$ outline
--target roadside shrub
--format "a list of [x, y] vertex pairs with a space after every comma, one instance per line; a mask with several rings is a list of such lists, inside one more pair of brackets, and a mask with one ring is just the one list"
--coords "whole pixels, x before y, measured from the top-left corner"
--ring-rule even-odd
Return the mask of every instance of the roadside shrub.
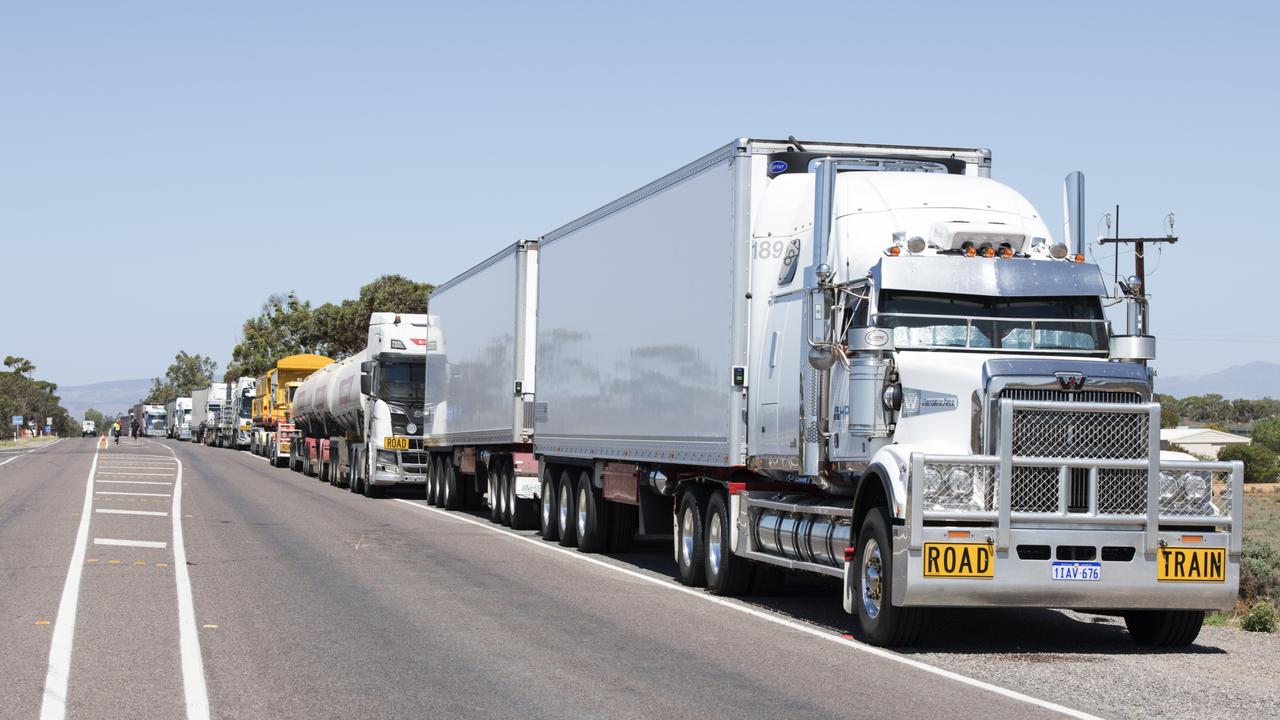
[[1243, 618], [1240, 625], [1245, 631], [1271, 633], [1275, 631], [1277, 624], [1277, 611], [1274, 605], [1268, 600], [1261, 600], [1253, 605]]
[[1278, 473], [1280, 473], [1280, 460], [1274, 451], [1263, 445], [1255, 444], [1231, 445], [1222, 449], [1218, 459], [1222, 461], [1231, 461], [1238, 460], [1244, 463], [1245, 483], [1267, 483], [1276, 482]]
[[1280, 550], [1262, 541], [1245, 538], [1243, 542], [1239, 596], [1246, 604], [1269, 598], [1280, 598]]

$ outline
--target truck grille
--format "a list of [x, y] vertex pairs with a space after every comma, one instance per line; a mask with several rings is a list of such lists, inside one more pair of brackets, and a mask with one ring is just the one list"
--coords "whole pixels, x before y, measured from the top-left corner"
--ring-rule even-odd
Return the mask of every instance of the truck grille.
[[[1115, 460], [1146, 459], [1151, 431], [1149, 415], [1140, 413], [1084, 413], [1022, 408], [1014, 410], [1012, 453], [1015, 457]], [[1021, 465], [1015, 465], [1011, 482], [1012, 510], [1022, 512], [1057, 512], [1061, 504], [1062, 485], [1058, 466]], [[1133, 514], [1145, 512], [1147, 471], [1130, 469], [1105, 469], [1098, 472], [1097, 509], [1098, 514]], [[1037, 388], [1009, 388], [999, 394], [1000, 399], [1066, 403], [1087, 402], [1134, 404], [1143, 402], [1142, 396], [1136, 392], [1088, 391], [1071, 392]], [[1090, 475], [1088, 468], [1067, 468], [1066, 507], [1069, 513], [1089, 513]]]

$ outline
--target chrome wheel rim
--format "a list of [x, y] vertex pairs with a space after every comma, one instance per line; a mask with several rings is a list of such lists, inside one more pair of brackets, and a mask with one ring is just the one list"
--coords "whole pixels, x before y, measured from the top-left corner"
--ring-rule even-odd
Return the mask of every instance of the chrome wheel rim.
[[691, 567], [693, 558], [692, 557], [694, 547], [693, 530], [693, 512], [691, 508], [686, 507], [681, 517], [680, 549], [681, 561], [685, 567]]
[[585, 533], [587, 526], [587, 513], [586, 509], [587, 505], [587, 489], [584, 487], [579, 490], [578, 496], [577, 519], [577, 530], [580, 538]]
[[559, 494], [559, 528], [562, 533], [566, 531], [570, 528], [569, 505], [568, 500], [571, 499], [570, 494], [570, 490], [568, 486], [562, 485]]
[[514, 512], [514, 478], [509, 476], [504, 478], [503, 489], [502, 495], [504, 512], [508, 517]]
[[720, 570], [721, 558], [721, 542], [722, 534], [719, 513], [715, 513], [710, 519], [710, 525], [708, 531], [708, 545], [707, 549], [708, 567], [712, 575], [718, 576]]
[[861, 559], [861, 565], [862, 593], [864, 610], [868, 617], [874, 619], [880, 614], [882, 601], [883, 579], [883, 566], [880, 548], [876, 540], [872, 538], [865, 544]]
[[446, 478], [446, 481], [441, 483], [441, 493], [442, 505], [447, 505], [451, 496], [450, 485]]

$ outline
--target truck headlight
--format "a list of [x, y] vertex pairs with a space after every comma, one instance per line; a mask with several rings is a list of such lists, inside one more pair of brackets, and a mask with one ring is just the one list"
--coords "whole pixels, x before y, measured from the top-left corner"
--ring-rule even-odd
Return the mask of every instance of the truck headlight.
[[942, 477], [939, 471], [933, 466], [926, 466], [923, 475], [923, 487], [926, 497], [936, 497], [941, 489], [942, 483]]
[[1208, 478], [1203, 473], [1189, 472], [1182, 475], [1179, 479], [1184, 493], [1187, 499], [1194, 501], [1202, 500], [1208, 494], [1209, 488]]
[[954, 467], [947, 473], [946, 480], [953, 495], [964, 497], [971, 496], [973, 491], [973, 480], [972, 475], [965, 467]]
[[418, 430], [417, 424], [411, 422], [406, 425], [406, 430], [407, 434], [412, 435], [416, 434]]

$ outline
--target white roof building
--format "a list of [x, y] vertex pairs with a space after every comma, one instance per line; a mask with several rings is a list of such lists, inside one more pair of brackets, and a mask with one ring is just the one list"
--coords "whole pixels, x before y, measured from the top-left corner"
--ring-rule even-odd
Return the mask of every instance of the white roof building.
[[1223, 448], [1229, 445], [1251, 443], [1249, 438], [1205, 427], [1195, 428], [1181, 426], [1174, 428], [1160, 429], [1161, 449], [1169, 449], [1174, 444], [1194, 455], [1208, 457], [1216, 459]]

